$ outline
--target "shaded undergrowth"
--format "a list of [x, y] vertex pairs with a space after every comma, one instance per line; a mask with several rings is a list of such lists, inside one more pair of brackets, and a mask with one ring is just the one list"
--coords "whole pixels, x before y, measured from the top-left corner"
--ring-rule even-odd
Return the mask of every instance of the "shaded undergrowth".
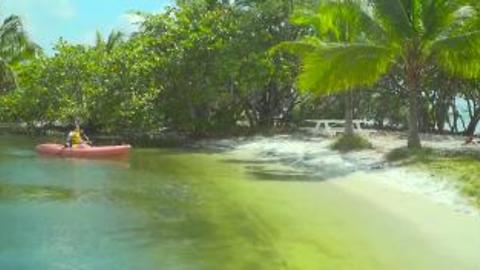
[[342, 152], [346, 152], [359, 151], [373, 148], [372, 144], [365, 138], [359, 135], [353, 134], [355, 135], [343, 135], [337, 139], [335, 141], [331, 146], [331, 149], [334, 150]]

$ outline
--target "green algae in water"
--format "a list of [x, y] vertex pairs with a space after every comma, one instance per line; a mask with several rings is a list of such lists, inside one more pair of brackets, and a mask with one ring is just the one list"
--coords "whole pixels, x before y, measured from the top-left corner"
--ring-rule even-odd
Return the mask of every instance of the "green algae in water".
[[[291, 174], [284, 180], [251, 173], [251, 166], [227, 161], [232, 158], [219, 154], [178, 151], [137, 150], [126, 164], [100, 161], [77, 161], [57, 159], [42, 159], [32, 155], [3, 155], [0, 165], [0, 230], [0, 269], [296, 269], [473, 269], [478, 265], [479, 259], [475, 257], [446, 256], [445, 249], [430, 240], [423, 223], [416, 224], [415, 214], [409, 220], [394, 214], [330, 181], [296, 181]], [[480, 237], [470, 226], [444, 228], [451, 231], [465, 231], [471, 241], [477, 241]], [[28, 151], [30, 145], [25, 144], [17, 150]], [[463, 250], [468, 254], [475, 254], [474, 250], [467, 249]], [[436, 219], [444, 216], [435, 212]], [[453, 240], [452, 245], [462, 244]], [[463, 225], [461, 219], [456, 226]]]

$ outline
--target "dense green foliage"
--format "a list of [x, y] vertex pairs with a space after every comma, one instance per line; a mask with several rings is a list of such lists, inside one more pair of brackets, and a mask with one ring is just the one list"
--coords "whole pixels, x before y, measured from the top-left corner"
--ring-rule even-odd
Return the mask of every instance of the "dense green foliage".
[[18, 68], [19, 89], [2, 98], [2, 119], [7, 120], [24, 121], [30, 124], [39, 123], [43, 125], [70, 123], [76, 117], [82, 119], [83, 124], [90, 128], [107, 132], [134, 130], [140, 132], [157, 130], [166, 127], [195, 134], [204, 134], [235, 129], [238, 121], [246, 122], [250, 126], [272, 126], [277, 117], [286, 117], [291, 112], [298, 95], [294, 89], [294, 82], [297, 66], [294, 57], [279, 53], [271, 54], [269, 49], [279, 42], [296, 38], [302, 29], [291, 25], [288, 21], [293, 9], [290, 1], [267, 1], [237, 4], [219, 4], [206, 1], [181, 1], [177, 7], [168, 9], [158, 15], [141, 14], [145, 19], [138, 32], [125, 41], [115, 32], [106, 40], [99, 34], [95, 46], [76, 45], [60, 40], [53, 56], [40, 58]]

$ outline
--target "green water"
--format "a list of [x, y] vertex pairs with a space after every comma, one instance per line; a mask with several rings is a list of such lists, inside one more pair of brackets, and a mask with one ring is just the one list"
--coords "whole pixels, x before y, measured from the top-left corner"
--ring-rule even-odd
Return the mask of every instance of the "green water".
[[253, 164], [232, 161], [232, 156], [222, 153], [143, 149], [134, 151], [129, 160], [111, 161], [41, 158], [32, 151], [35, 142], [26, 138], [0, 137], [0, 269], [30, 270], [139, 269], [333, 269], [337, 270], [432, 269], [479, 270], [480, 224], [477, 217], [467, 217], [421, 199], [360, 180], [321, 181], [297, 179], [278, 179], [251, 172]]

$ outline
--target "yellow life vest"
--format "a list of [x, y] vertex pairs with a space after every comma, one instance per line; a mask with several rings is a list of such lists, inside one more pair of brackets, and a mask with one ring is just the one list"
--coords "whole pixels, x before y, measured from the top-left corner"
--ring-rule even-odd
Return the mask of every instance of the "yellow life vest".
[[73, 131], [71, 137], [71, 141], [72, 145], [81, 144], [82, 142], [82, 140], [80, 130], [77, 129]]

